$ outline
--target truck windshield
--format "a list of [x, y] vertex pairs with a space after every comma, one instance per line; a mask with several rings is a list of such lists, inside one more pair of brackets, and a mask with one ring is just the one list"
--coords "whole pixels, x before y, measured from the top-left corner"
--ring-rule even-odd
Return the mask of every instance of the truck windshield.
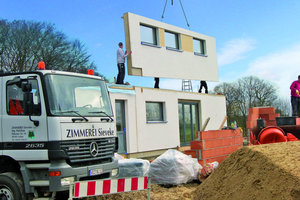
[[46, 88], [51, 115], [68, 116], [78, 116], [78, 114], [84, 116], [112, 116], [112, 112], [111, 105], [108, 95], [107, 89], [104, 81], [97, 79], [83, 77], [79, 77], [64, 75], [49, 75], [45, 75]]

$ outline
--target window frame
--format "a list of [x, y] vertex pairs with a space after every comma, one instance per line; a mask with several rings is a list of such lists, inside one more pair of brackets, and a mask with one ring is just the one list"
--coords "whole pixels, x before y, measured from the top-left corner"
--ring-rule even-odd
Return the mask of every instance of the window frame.
[[[39, 85], [39, 81], [36, 79], [30, 79], [27, 81], [36, 81], [36, 87], [37, 85], [36, 91], [38, 95], [38, 99], [37, 105], [34, 101], [32, 105], [37, 107], [39, 112], [37, 113], [33, 113], [30, 115], [23, 113], [25, 114], [18, 114], [20, 113], [15, 114], [11, 114], [10, 111], [10, 104], [9, 99], [10, 101], [9, 91], [9, 87], [15, 85], [17, 84], [14, 84], [10, 85], [7, 83], [11, 80], [6, 81], [5, 86], [6, 90], [5, 94], [6, 102], [6, 111], [7, 115], [12, 116], [41, 116], [42, 114], [41, 96], [40, 91]], [[24, 100], [22, 96], [22, 99], [18, 100], [20, 103], [20, 105], [21, 105], [23, 110], [25, 111], [24, 104], [23, 106]], [[17, 91], [22, 91], [22, 95], [24, 95], [24, 93], [21, 88]], [[14, 106], [17, 107], [16, 103], [14, 101]], [[21, 103], [20, 101], [21, 101], [23, 102]]]
[[[146, 119], [146, 123], [167, 123], [166, 118], [165, 102], [159, 101], [146, 101], [145, 103]], [[152, 103], [159, 104], [160, 118], [161, 119], [149, 119], [147, 116], [147, 104], [150, 103], [148, 104]]]
[[[159, 44], [159, 39], [158, 28], [156, 27], [141, 23], [139, 27], [140, 27], [140, 36], [141, 44], [143, 45], [156, 47], [160, 47]], [[155, 40], [154, 43], [147, 42], [142, 40], [142, 34], [141, 27], [144, 27], [152, 29], [152, 36], [153, 38], [151, 39]]]
[[[165, 45], [167, 50], [171, 50], [183, 52], [181, 50], [181, 45], [180, 34], [172, 31], [166, 30], [164, 32], [165, 36], [164, 34], [165, 40]], [[175, 48], [170, 46], [168, 46], [166, 38], [166, 32], [167, 34], [171, 34], [175, 35], [175, 43], [176, 47]]]
[[[197, 38], [193, 38], [193, 50], [195, 55], [203, 56], [207, 56], [206, 47], [206, 41], [202, 39]], [[194, 41], [199, 41], [200, 47], [200, 52], [196, 52], [195, 49]]]
[[[104, 110], [109, 116], [113, 116], [112, 105], [110, 100], [109, 99], [109, 95], [104, 81], [100, 79], [96, 78], [91, 78], [78, 76], [74, 76], [63, 74], [46, 74], [44, 77], [46, 91], [48, 104], [49, 114], [51, 116], [61, 116], [65, 117], [65, 116], [69, 117], [78, 116], [77, 114], [73, 113], [55, 113], [55, 107], [57, 106], [58, 100], [56, 97], [60, 95], [60, 90], [56, 90], [59, 88], [57, 84], [57, 81], [61, 81], [61, 78], [63, 78], [69, 82], [77, 79], [80, 81], [85, 81], [90, 82], [88, 86], [94, 86], [93, 82], [98, 82], [97, 86], [100, 86], [101, 90], [101, 93], [104, 101], [105, 107], [104, 105], [105, 110]], [[75, 110], [86, 117], [103, 116], [107, 116], [104, 114], [99, 114], [95, 113], [95, 114], [80, 113], [79, 110]], [[76, 106], [75, 101], [75, 95], [72, 94], [73, 103], [72, 105]], [[69, 85], [65, 85], [65, 88], [70, 86]], [[80, 85], [80, 82], [77, 82], [77, 85]], [[73, 107], [71, 108], [75, 108], [77, 107]], [[69, 92], [72, 93], [72, 91]]]

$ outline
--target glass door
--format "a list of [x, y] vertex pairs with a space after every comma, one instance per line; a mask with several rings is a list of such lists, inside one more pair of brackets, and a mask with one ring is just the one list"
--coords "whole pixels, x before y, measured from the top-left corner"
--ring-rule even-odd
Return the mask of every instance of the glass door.
[[196, 131], [200, 130], [199, 122], [199, 118], [198, 103], [184, 102], [179, 102], [178, 106], [179, 118], [180, 138], [181, 147], [182, 146], [189, 146], [191, 141], [195, 139]]
[[116, 127], [118, 139], [119, 149], [118, 147], [118, 152], [119, 154], [123, 154], [126, 153], [126, 136], [125, 111], [125, 104], [123, 100], [116, 100], [115, 104], [116, 108]]

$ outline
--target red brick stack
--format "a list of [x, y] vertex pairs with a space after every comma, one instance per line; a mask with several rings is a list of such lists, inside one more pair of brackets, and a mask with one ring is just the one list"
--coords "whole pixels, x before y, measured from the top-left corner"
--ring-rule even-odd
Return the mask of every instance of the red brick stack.
[[296, 125], [300, 125], [300, 117], [299, 117], [297, 118], [296, 119]]
[[202, 165], [216, 161], [220, 163], [225, 160], [227, 156], [239, 148], [243, 146], [243, 139], [242, 132], [238, 129], [236, 130], [220, 130], [204, 131], [200, 132], [200, 141], [193, 140], [190, 144], [191, 150], [185, 151], [185, 154], [190, 155], [194, 158], [197, 158], [200, 164]]
[[257, 119], [264, 119], [265, 121], [265, 126], [276, 126], [276, 117], [280, 117], [280, 115], [279, 113], [275, 113], [275, 108], [273, 107], [252, 107], [254, 108], [249, 108], [248, 120], [246, 124], [247, 131], [249, 128], [251, 132], [253, 129], [253, 128], [257, 127]]

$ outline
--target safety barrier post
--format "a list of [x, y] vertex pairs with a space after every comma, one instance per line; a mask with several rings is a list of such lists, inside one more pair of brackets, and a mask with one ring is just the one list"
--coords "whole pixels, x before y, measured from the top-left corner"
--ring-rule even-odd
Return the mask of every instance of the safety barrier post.
[[147, 199], [150, 200], [151, 190], [151, 179], [152, 178], [148, 177], [148, 181], [147, 186], [148, 186], [147, 191], [148, 189], [148, 195]]
[[72, 181], [69, 186], [69, 196], [68, 200], [73, 200], [73, 194], [74, 182]]

